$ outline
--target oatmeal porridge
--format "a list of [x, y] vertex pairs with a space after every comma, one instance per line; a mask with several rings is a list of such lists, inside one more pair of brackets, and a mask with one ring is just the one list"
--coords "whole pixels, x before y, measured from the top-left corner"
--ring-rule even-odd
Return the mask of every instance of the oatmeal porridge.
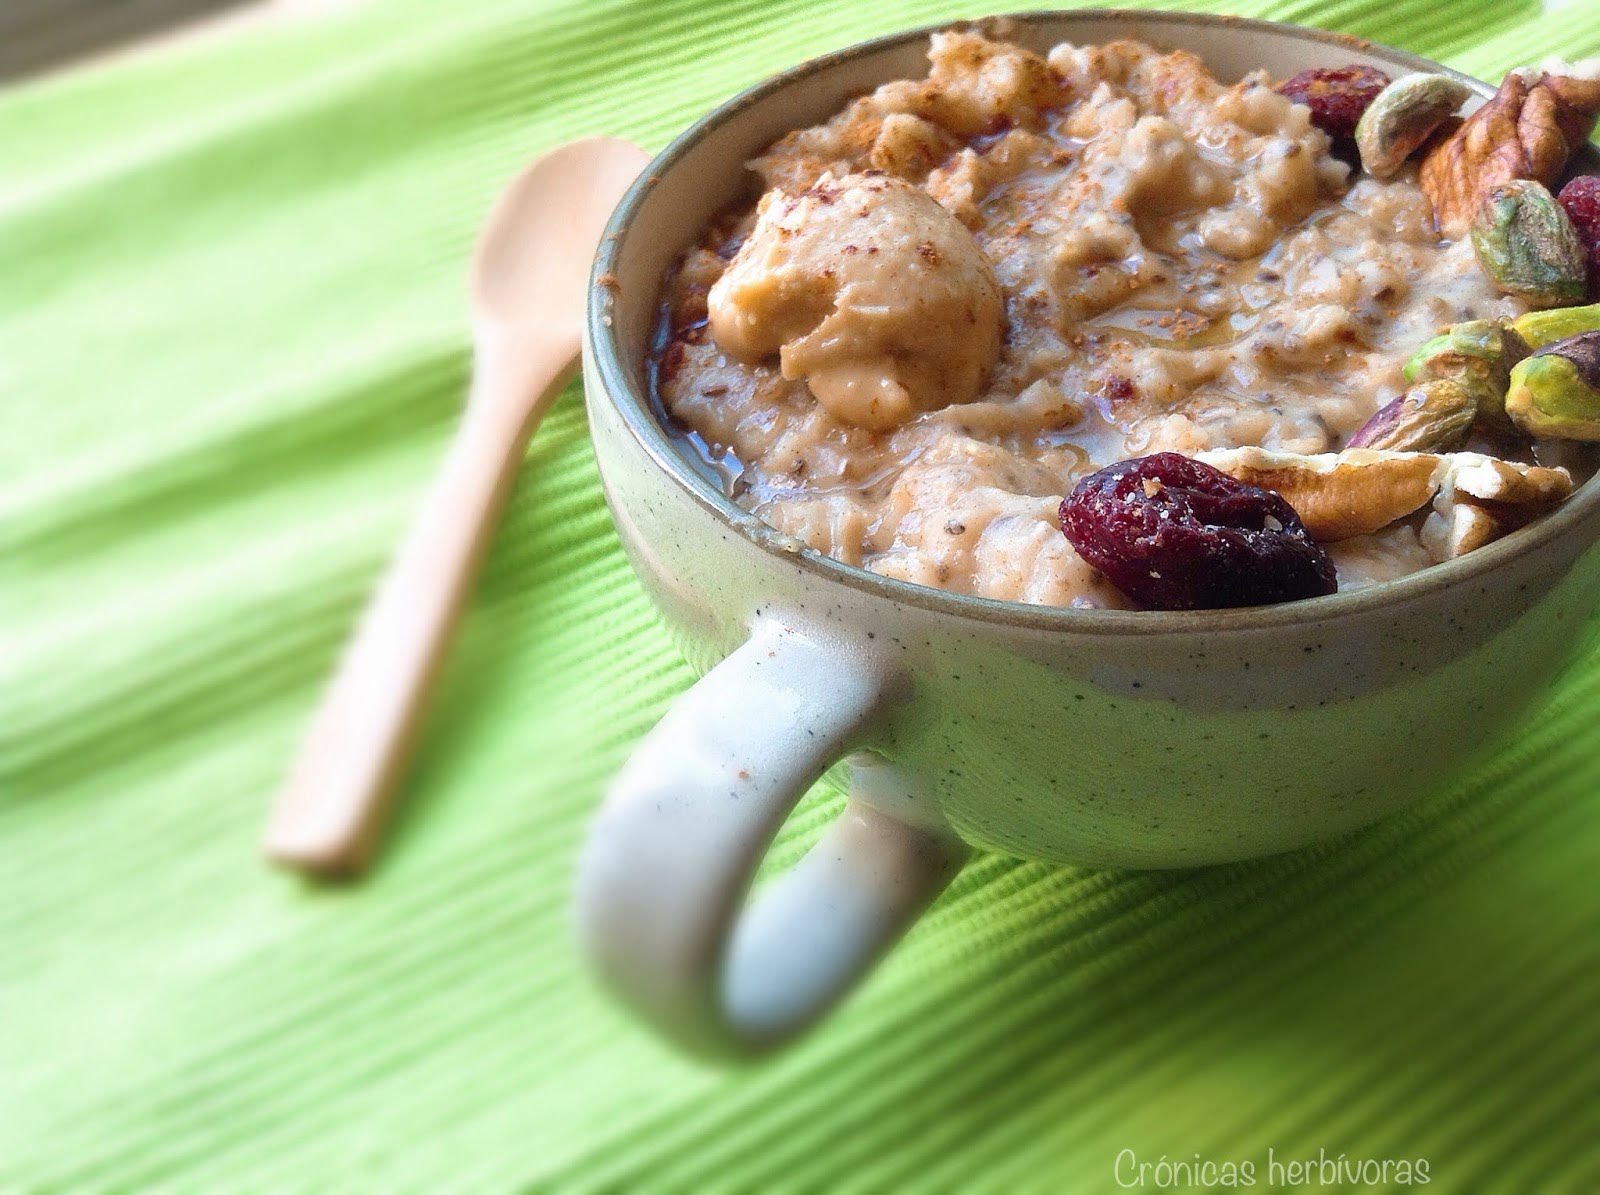
[[[887, 577], [1020, 602], [1100, 607], [1136, 604], [1064, 536], [1064, 497], [1097, 469], [1157, 453], [1199, 458], [1259, 486], [1283, 478], [1414, 476], [1420, 500], [1372, 527], [1343, 523], [1335, 535], [1297, 504], [1343, 590], [1402, 576], [1469, 547], [1475, 512], [1503, 510], [1504, 490], [1483, 501], [1455, 483], [1485, 459], [1511, 470], [1546, 502], [1564, 496], [1562, 469], [1533, 467], [1530, 444], [1469, 410], [1449, 453], [1365, 449], [1374, 415], [1418, 405], [1404, 371], [1420, 347], [1454, 325], [1501, 327], [1530, 311], [1529, 299], [1493, 282], [1468, 236], [1443, 237], [1414, 162], [1380, 180], [1352, 166], [1352, 155], [1262, 71], [1232, 85], [1216, 80], [1196, 57], [1127, 40], [1101, 46], [1058, 45], [1045, 56], [969, 31], [934, 36], [927, 79], [886, 83], [823, 124], [788, 134], [751, 163], [763, 195], [728, 212], [668, 277], [652, 374], [663, 411], [744, 508], [816, 550]], [[1574, 464], [1583, 452], [1569, 444], [1538, 455], [1539, 464]]]

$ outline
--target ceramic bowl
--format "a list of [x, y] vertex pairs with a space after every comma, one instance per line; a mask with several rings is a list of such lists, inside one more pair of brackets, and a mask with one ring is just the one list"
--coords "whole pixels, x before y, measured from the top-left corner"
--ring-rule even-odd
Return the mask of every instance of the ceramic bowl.
[[[660, 155], [616, 211], [598, 259], [588, 318], [585, 376], [593, 440], [607, 499], [626, 553], [689, 661], [705, 674], [636, 748], [599, 812], [579, 866], [579, 934], [597, 969], [626, 1002], [678, 1042], [700, 1052], [742, 1055], [774, 1045], [814, 1020], [935, 897], [973, 848], [1059, 863], [1140, 868], [1193, 867], [1275, 853], [1360, 828], [1444, 783], [1514, 725], [1573, 654], [1596, 603], [1600, 490], [1591, 482], [1557, 512], [1469, 556], [1366, 590], [1255, 610], [1172, 613], [1041, 608], [948, 593], [883, 578], [814, 553], [739, 509], [689, 462], [652, 413], [644, 367], [667, 269], [717, 212], [752, 187], [742, 162], [787, 130], [819, 122], [882, 81], [924, 75], [929, 30], [918, 30], [814, 59], [737, 97], [691, 128]], [[1396, 73], [1443, 69], [1418, 57], [1333, 34], [1223, 17], [1101, 11], [1018, 16], [991, 32], [1037, 49], [1130, 36], [1197, 53], [1225, 80], [1264, 66], [1280, 78], [1308, 66], [1367, 62]], [[791, 808], [826, 768], [847, 758], [852, 798], [839, 820], [799, 865], [743, 911], [751, 875]], [[1493, 89], [1470, 79], [1477, 103]]]

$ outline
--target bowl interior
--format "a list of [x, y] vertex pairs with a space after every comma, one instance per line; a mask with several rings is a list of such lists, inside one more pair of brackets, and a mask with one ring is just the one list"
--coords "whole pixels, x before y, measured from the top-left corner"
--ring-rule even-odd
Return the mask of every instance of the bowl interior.
[[[752, 192], [755, 182], [743, 164], [784, 133], [828, 119], [852, 99], [887, 81], [926, 75], [929, 34], [954, 25], [943, 24], [897, 34], [810, 60], [741, 93], [691, 127], [660, 154], [621, 202], [603, 238], [590, 297], [589, 342], [609, 397], [657, 462], [705, 506], [765, 547], [794, 556], [794, 545], [760, 529], [710, 481], [656, 420], [649, 397], [646, 358], [655, 329], [663, 280], [675, 260], [730, 203]], [[1495, 88], [1418, 56], [1340, 34], [1242, 18], [1126, 10], [1088, 10], [988, 18], [964, 24], [1042, 52], [1064, 41], [1088, 45], [1132, 36], [1161, 48], [1193, 51], [1220, 78], [1230, 82], [1261, 68], [1280, 78], [1312, 66], [1364, 63], [1399, 74], [1430, 69], [1465, 81], [1475, 92], [1467, 107], [1477, 107]], [[1027, 620], [1137, 619], [1145, 630], [1158, 630], [1157, 622], [1269, 623], [1343, 612], [1469, 577], [1586, 523], [1600, 508], [1599, 476], [1557, 511], [1469, 555], [1366, 589], [1272, 607], [1213, 612], [1089, 611], [1030, 606], [940, 591], [883, 578], [806, 550], [799, 557], [810, 566], [854, 585], [883, 590], [890, 597], [969, 613], [1026, 615]], [[1586, 148], [1577, 169], [1600, 173], [1600, 157]]]

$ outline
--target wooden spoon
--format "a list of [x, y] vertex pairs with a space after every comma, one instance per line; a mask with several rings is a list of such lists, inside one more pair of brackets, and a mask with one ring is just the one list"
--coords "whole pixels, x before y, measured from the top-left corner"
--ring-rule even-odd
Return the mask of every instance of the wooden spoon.
[[564, 145], [529, 165], [502, 193], [480, 236], [470, 271], [475, 370], [465, 413], [438, 478], [371, 602], [322, 702], [267, 827], [263, 850], [278, 863], [316, 873], [355, 873], [369, 860], [388, 798], [400, 777], [437, 670], [532, 430], [571, 378], [579, 358], [588, 277], [605, 221], [649, 159], [645, 152], [625, 141], [597, 138]]

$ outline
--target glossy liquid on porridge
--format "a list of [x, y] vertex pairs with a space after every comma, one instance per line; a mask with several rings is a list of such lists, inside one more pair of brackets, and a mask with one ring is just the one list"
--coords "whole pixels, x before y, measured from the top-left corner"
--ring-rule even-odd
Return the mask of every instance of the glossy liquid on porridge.
[[[1093, 47], [1058, 46], [1045, 57], [968, 32], [935, 36], [928, 79], [886, 84], [824, 124], [788, 135], [751, 163], [772, 208], [759, 219], [754, 201], [729, 212], [670, 273], [651, 371], [664, 412], [742, 506], [817, 550], [888, 577], [1032, 604], [1123, 607], [1127, 601], [1076, 555], [1057, 525], [1057, 505], [1083, 474], [1126, 457], [1250, 445], [1308, 454], [1338, 449], [1379, 408], [1406, 389], [1400, 368], [1420, 344], [1451, 322], [1522, 312], [1482, 277], [1469, 243], [1442, 241], [1411, 172], [1387, 183], [1351, 174], [1303, 109], [1275, 93], [1264, 72], [1232, 85], [1216, 81], [1197, 58], [1128, 41]], [[831, 255], [813, 274], [886, 297], [871, 327], [826, 325], [812, 336], [762, 323], [771, 277], [807, 253]], [[1394, 578], [1435, 562], [1419, 538], [1420, 517], [1330, 546], [1343, 589]], [[949, 213], [982, 252], [952, 264], [961, 246], [931, 239]], [[773, 241], [762, 256], [717, 288], [740, 246], [753, 234]], [[910, 314], [887, 309], [911, 293], [923, 305]], [[885, 360], [875, 373], [869, 346], [881, 341]], [[813, 232], [828, 218], [852, 235]], [[809, 320], [826, 319], [826, 294]], [[841, 216], [821, 209], [857, 202]]]

